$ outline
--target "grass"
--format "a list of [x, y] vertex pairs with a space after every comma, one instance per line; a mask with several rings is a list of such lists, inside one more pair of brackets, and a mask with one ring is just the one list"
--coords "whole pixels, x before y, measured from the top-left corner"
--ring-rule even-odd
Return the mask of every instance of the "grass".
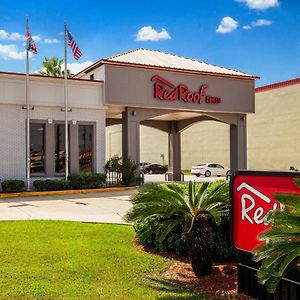
[[204, 295], [200, 295], [187, 289], [183, 289], [159, 276], [170, 264], [170, 260], [155, 255], [142, 252], [133, 243], [134, 232], [131, 226], [53, 221], [13, 221], [11, 222], [0, 222], [0, 299], [123, 299], [207, 299]]

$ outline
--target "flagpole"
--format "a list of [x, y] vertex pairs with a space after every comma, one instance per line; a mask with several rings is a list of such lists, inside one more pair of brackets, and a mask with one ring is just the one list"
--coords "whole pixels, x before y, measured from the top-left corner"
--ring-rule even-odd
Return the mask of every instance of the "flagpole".
[[26, 16], [26, 172], [27, 186], [27, 190], [30, 190], [30, 162], [31, 164], [30, 157], [30, 107], [29, 82], [29, 53], [28, 48], [29, 44], [29, 40], [27, 36], [29, 31], [28, 24], [28, 16]]
[[64, 43], [65, 41], [64, 48], [64, 63], [65, 61], [64, 68], [64, 86], [65, 114], [65, 176], [66, 180], [68, 178], [69, 170], [69, 148], [68, 129], [68, 93], [67, 88], [68, 90], [67, 81], [67, 32], [66, 21], [64, 21]]

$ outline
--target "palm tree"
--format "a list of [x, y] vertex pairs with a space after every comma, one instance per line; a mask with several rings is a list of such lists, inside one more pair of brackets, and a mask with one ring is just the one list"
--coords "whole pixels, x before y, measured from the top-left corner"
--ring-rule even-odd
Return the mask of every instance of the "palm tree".
[[224, 181], [219, 181], [212, 183], [205, 182], [200, 186], [190, 181], [188, 185], [170, 184], [163, 185], [154, 183], [144, 185], [137, 194], [132, 197], [132, 201], [133, 207], [126, 216], [126, 220], [136, 222], [145, 220], [152, 217], [157, 216], [161, 218], [160, 222], [149, 230], [142, 233], [142, 238], [145, 239], [155, 232], [161, 232], [159, 238], [162, 242], [175, 227], [181, 226], [185, 235], [192, 265], [194, 271], [197, 276], [209, 274], [212, 270], [213, 223], [220, 224], [222, 216], [228, 215], [229, 209], [229, 190], [228, 183]]
[[[63, 61], [64, 60], [56, 58], [55, 56], [50, 59], [46, 57], [45, 58], [43, 62], [43, 69], [38, 72], [40, 74], [46, 76], [60, 77], [64, 76], [64, 72], [62, 69], [62, 65]], [[67, 75], [68, 77], [72, 77], [73, 75], [70, 70], [67, 70]]]
[[[262, 260], [262, 264], [257, 273], [259, 282], [266, 285], [267, 290], [272, 293], [274, 293], [283, 275], [289, 271], [295, 265], [300, 254], [300, 195], [287, 193], [285, 194], [278, 194], [273, 197], [286, 207], [283, 211], [276, 211], [272, 223], [272, 228], [262, 233], [259, 238], [264, 241], [269, 240], [269, 242], [255, 249], [253, 260], [257, 262]], [[299, 179], [294, 181], [300, 188], [300, 181]]]

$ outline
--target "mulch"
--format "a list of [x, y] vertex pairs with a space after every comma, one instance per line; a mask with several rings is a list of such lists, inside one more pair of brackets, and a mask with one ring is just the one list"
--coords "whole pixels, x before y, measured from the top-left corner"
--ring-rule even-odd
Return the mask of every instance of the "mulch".
[[237, 291], [237, 267], [235, 263], [228, 263], [214, 264], [213, 268], [213, 272], [209, 275], [198, 277], [193, 273], [192, 267], [188, 260], [185, 256], [178, 256], [170, 253], [154, 251], [150, 248], [139, 245], [137, 245], [141, 251], [150, 252], [171, 259], [171, 266], [161, 274], [162, 279], [167, 280], [171, 283], [181, 286], [197, 290], [211, 296], [211, 299], [225, 299], [248, 300], [254, 299]]

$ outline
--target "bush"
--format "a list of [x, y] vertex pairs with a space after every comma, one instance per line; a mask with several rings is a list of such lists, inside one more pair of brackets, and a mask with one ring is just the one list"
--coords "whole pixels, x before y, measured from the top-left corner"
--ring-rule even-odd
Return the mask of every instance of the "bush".
[[136, 233], [136, 237], [141, 244], [152, 248], [156, 250], [163, 251], [169, 251], [174, 252], [178, 254], [187, 254], [187, 250], [186, 243], [183, 236], [183, 232], [181, 227], [176, 227], [172, 232], [168, 234], [167, 238], [162, 242], [158, 240], [159, 232], [155, 231], [152, 234], [148, 239], [142, 239], [142, 233], [146, 231], [151, 230], [157, 223], [161, 221], [161, 217], [149, 217], [143, 221], [138, 221], [134, 223], [134, 229]]
[[106, 179], [106, 174], [100, 173], [84, 173], [76, 174], [78, 173], [70, 174], [68, 177], [69, 185], [70, 189], [90, 189], [103, 187], [105, 183]]
[[105, 166], [106, 170], [112, 172], [117, 172], [120, 180], [123, 185], [128, 186], [132, 185], [139, 184], [140, 179], [137, 173], [139, 166], [139, 165], [134, 162], [130, 157], [126, 158], [127, 157], [123, 158], [117, 155], [115, 155], [109, 160], [107, 162]]
[[[178, 254], [187, 254], [187, 248], [186, 241], [183, 235], [183, 231], [181, 227], [177, 227], [169, 233], [167, 237], [163, 242], [159, 241], [158, 237], [161, 232], [154, 231], [148, 239], [144, 240], [141, 237], [143, 232], [150, 230], [160, 221], [161, 217], [148, 217], [144, 222], [140, 221], [134, 223], [134, 229], [136, 233], [136, 237], [139, 242], [144, 246], [148, 246], [156, 250], [163, 251], [169, 251], [174, 252]], [[236, 258], [236, 254], [237, 252], [231, 242], [230, 233], [230, 225], [229, 218], [223, 218], [221, 225], [215, 228], [214, 227], [215, 232], [213, 250], [213, 256], [214, 260], [218, 261], [231, 260]]]
[[6, 180], [2, 182], [2, 191], [5, 192], [22, 192], [25, 187], [25, 185], [24, 181], [20, 180]]
[[128, 186], [136, 184], [139, 179], [136, 178], [138, 167], [139, 167], [138, 164], [134, 163], [131, 158], [123, 158], [121, 167], [122, 177], [122, 181], [125, 186]]
[[231, 239], [231, 226], [229, 217], [224, 217], [223, 216], [221, 225], [215, 228], [214, 244], [213, 249], [213, 257], [215, 261], [233, 260], [236, 259], [237, 255], [237, 251], [233, 245]]
[[37, 191], [52, 191], [65, 190], [69, 189], [69, 184], [67, 180], [37, 180], [33, 182], [33, 185]]

